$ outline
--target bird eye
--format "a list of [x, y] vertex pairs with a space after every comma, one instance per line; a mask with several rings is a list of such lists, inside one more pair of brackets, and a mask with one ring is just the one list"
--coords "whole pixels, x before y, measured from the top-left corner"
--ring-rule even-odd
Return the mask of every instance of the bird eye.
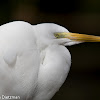
[[56, 33], [54, 34], [56, 38], [66, 38], [66, 33], [62, 32], [63, 33]]
[[59, 38], [59, 34], [58, 33], [54, 33], [54, 36], [57, 38]]

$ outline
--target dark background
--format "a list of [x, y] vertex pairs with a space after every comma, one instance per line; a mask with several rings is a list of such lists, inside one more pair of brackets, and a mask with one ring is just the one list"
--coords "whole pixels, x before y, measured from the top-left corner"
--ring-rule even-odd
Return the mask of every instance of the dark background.
[[[0, 25], [4, 24], [11, 21], [20, 20], [26, 21], [32, 24], [36, 24], [46, 22], [50, 22], [54, 23], [59, 24], [65, 27], [71, 32], [85, 33], [88, 34], [99, 35], [100, 37], [100, 0], [1, 0], [0, 3]], [[60, 91], [56, 93], [56, 95], [51, 99], [54, 100], [100, 100], [100, 43], [83, 43], [85, 44], [81, 44], [69, 47], [68, 48], [71, 53], [72, 57], [72, 64], [70, 72], [66, 81], [62, 87], [61, 87]]]

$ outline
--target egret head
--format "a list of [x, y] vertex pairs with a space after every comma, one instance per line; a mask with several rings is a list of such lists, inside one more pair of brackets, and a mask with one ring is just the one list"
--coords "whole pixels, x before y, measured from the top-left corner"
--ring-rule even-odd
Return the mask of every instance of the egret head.
[[65, 28], [59, 25], [51, 23], [42, 23], [44, 24], [39, 24], [34, 26], [36, 31], [35, 31], [37, 39], [38, 41], [39, 39], [40, 43], [42, 43], [46, 45], [55, 44], [59, 44], [67, 46], [76, 44], [84, 42], [100, 42], [100, 37], [91, 35], [80, 34], [76, 33], [72, 33], [70, 32]]

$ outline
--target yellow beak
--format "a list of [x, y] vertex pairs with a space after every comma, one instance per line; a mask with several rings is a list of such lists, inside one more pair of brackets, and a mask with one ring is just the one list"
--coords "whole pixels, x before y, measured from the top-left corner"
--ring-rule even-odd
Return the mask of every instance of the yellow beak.
[[100, 36], [87, 35], [85, 34], [71, 33], [64, 32], [62, 33], [56, 33], [54, 34], [56, 38], [67, 38], [74, 41], [83, 42], [100, 42]]

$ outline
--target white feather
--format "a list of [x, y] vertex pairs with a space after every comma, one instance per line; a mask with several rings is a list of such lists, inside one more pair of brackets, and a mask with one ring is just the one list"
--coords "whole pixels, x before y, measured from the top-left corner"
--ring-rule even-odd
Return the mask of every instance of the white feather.
[[47, 23], [32, 26], [28, 23], [19, 21], [15, 22], [13, 22], [0, 26], [0, 96], [3, 95], [7, 95], [12, 96], [12, 95], [16, 96], [20, 96], [20, 100], [50, 100], [52, 97], [59, 89], [64, 82], [68, 74], [70, 68], [71, 60], [70, 54], [68, 50], [63, 45], [71, 41], [68, 39], [58, 39], [57, 40], [53, 33], [60, 32], [68, 32], [68, 30], [61, 26], [54, 24], [45, 24]]

